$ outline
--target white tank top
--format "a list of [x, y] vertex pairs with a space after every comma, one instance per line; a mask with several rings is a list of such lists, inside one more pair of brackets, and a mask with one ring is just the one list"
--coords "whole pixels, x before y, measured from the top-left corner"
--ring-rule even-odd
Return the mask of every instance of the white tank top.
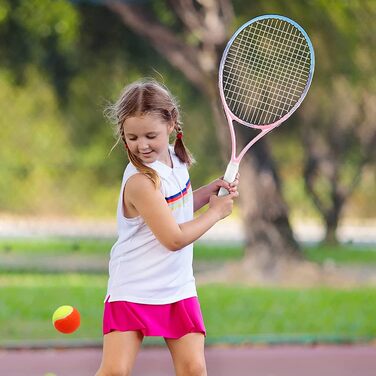
[[[140, 216], [133, 218], [125, 218], [123, 210], [123, 190], [128, 179], [139, 171], [129, 162], [124, 172], [117, 209], [118, 239], [111, 249], [109, 265], [109, 278], [107, 292], [105, 300], [114, 301], [126, 301], [147, 304], [167, 304], [197, 295], [192, 265], [193, 257], [193, 243], [177, 251], [171, 251], [161, 244]], [[161, 182], [161, 191], [167, 202], [177, 223], [183, 223], [193, 219], [193, 196], [187, 166], [181, 162], [170, 146], [169, 150], [173, 165], [173, 169], [159, 161], [147, 165], [158, 172]]]

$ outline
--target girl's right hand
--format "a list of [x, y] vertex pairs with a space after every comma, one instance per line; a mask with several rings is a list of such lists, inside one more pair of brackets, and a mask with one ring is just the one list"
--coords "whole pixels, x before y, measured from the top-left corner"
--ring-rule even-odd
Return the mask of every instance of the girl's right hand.
[[219, 218], [219, 220], [224, 218], [231, 214], [233, 208], [233, 204], [234, 198], [238, 197], [238, 193], [237, 191], [224, 196], [220, 197], [216, 195], [212, 195], [210, 198], [209, 203], [209, 210], [213, 210], [214, 211], [218, 214]]

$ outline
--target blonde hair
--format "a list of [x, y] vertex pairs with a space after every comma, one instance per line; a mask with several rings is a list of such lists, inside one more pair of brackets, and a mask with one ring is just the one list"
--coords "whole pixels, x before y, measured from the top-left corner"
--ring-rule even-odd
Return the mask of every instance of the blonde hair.
[[177, 101], [166, 88], [156, 81], [150, 80], [140, 80], [129, 85], [124, 88], [119, 98], [114, 104], [110, 104], [105, 110], [105, 114], [115, 125], [115, 134], [117, 140], [111, 151], [122, 140], [126, 148], [129, 160], [137, 169], [141, 173], [150, 178], [156, 187], [160, 185], [160, 180], [156, 170], [144, 165], [138, 157], [131, 153], [127, 146], [123, 126], [124, 122], [127, 118], [141, 116], [148, 114], [153, 114], [158, 116], [167, 123], [173, 123], [177, 137], [174, 144], [174, 150], [179, 159], [189, 167], [195, 162], [189, 150], [185, 146], [181, 138], [182, 132], [182, 125]]

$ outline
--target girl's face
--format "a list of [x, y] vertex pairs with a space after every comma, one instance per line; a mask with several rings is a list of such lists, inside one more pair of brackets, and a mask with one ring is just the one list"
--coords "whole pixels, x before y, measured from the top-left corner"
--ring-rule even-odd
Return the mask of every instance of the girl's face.
[[157, 160], [170, 165], [170, 159], [168, 151], [169, 137], [174, 128], [173, 124], [170, 124], [163, 120], [159, 116], [152, 114], [147, 114], [142, 116], [132, 117], [125, 120], [123, 124], [124, 132], [127, 145], [131, 153], [138, 157], [143, 163], [151, 163]]

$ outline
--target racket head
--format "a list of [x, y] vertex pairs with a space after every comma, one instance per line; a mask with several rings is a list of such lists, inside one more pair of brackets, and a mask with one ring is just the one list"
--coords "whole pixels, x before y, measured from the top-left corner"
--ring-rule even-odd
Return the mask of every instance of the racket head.
[[290, 117], [293, 112], [298, 108], [305, 97], [311, 84], [314, 71], [315, 59], [313, 46], [307, 34], [301, 26], [294, 21], [286, 17], [278, 15], [264, 15], [255, 18], [242, 25], [234, 34], [228, 43], [223, 53], [219, 69], [219, 87], [221, 99], [227, 116], [239, 123], [253, 128], [262, 129], [274, 128]]

